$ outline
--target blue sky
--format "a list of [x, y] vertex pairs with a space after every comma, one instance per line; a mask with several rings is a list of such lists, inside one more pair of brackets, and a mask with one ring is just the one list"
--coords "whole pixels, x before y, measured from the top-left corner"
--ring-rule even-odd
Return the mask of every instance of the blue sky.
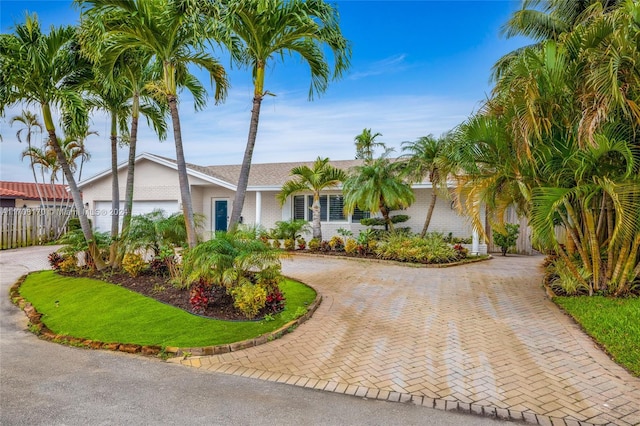
[[[297, 57], [288, 57], [285, 62], [273, 62], [266, 75], [266, 89], [278, 96], [264, 99], [254, 158], [255, 163], [312, 160], [319, 156], [335, 159], [354, 158], [354, 137], [367, 127], [384, 135], [378, 139], [399, 151], [401, 142], [429, 134], [440, 135], [463, 121], [478, 108], [491, 91], [490, 74], [492, 65], [504, 54], [530, 42], [524, 39], [506, 39], [500, 35], [500, 28], [521, 3], [515, 0], [379, 1], [334, 1], [340, 11], [342, 32], [353, 43], [352, 67], [341, 80], [332, 82], [325, 94], [308, 102], [309, 72]], [[212, 101], [205, 111], [195, 112], [187, 95], [180, 102], [185, 155], [188, 162], [204, 165], [241, 163], [248, 131], [252, 93], [250, 71], [229, 68], [230, 90], [226, 101], [216, 106]], [[13, 22], [23, 22], [25, 9], [37, 13], [43, 26], [78, 23], [78, 14], [69, 1], [26, 1], [0, 0], [0, 21], [3, 33], [11, 32]], [[4, 139], [0, 146], [0, 180], [32, 180], [27, 163], [19, 161], [23, 147], [15, 137], [16, 128], [9, 127], [8, 118], [20, 113], [22, 106], [18, 105], [6, 111], [6, 117], [0, 120], [0, 130]], [[100, 134], [86, 140], [92, 156], [83, 173], [85, 178], [109, 168], [108, 127], [104, 116], [97, 114], [92, 117], [92, 129]], [[148, 152], [175, 158], [173, 139], [160, 142], [146, 126], [142, 126], [138, 152]], [[224, 52], [214, 52], [214, 56], [224, 59]], [[120, 159], [126, 159], [126, 150], [120, 150]]]

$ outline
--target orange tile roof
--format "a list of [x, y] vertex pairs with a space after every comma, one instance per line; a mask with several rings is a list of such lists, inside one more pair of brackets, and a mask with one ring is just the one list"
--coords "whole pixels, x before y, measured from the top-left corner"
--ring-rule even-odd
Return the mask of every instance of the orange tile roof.
[[38, 187], [45, 200], [51, 201], [54, 200], [66, 200], [70, 198], [70, 194], [67, 190], [67, 186], [58, 184], [55, 185], [45, 184], [40, 183], [38, 184], [26, 182], [18, 182], [0, 181], [0, 197], [11, 199], [21, 198], [19, 199], [39, 200]]

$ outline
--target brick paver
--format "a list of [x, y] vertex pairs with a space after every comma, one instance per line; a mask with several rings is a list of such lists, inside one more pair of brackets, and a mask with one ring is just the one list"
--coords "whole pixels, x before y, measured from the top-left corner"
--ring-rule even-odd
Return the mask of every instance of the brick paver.
[[[430, 269], [338, 259], [297, 256], [283, 264], [285, 274], [310, 284], [322, 294], [323, 302], [312, 318], [291, 334], [263, 345], [221, 355], [172, 360], [191, 367], [369, 398], [408, 403], [444, 410], [456, 410], [545, 425], [640, 425], [640, 380], [612, 362], [574, 323], [546, 298], [541, 286], [541, 257], [512, 256], [453, 268]], [[57, 247], [36, 247], [0, 253], [0, 264], [11, 265], [13, 256], [20, 256], [20, 265], [15, 267], [24, 271], [48, 268], [46, 255]]]
[[312, 318], [293, 333], [267, 344], [228, 354], [176, 361], [201, 369], [248, 376], [353, 395], [404, 402], [444, 409], [454, 409], [541, 424], [606, 424], [627, 425], [640, 424], [640, 381], [614, 363], [566, 316], [546, 298], [541, 286], [541, 257], [511, 256], [453, 268], [433, 269], [338, 259], [297, 256], [283, 264], [285, 274], [310, 284], [322, 294], [323, 302]]

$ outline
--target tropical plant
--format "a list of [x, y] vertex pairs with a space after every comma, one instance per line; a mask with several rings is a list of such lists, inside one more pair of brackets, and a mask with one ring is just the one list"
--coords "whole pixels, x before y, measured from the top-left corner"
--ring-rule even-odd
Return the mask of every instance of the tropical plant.
[[67, 134], [77, 134], [87, 127], [87, 111], [78, 88], [79, 84], [90, 79], [91, 70], [88, 63], [82, 59], [77, 48], [76, 29], [72, 27], [52, 27], [48, 34], [43, 34], [36, 16], [26, 15], [24, 23], [15, 25], [14, 34], [0, 34], [0, 109], [0, 114], [4, 113], [6, 107], [22, 101], [40, 105], [44, 124], [50, 143], [68, 183], [84, 236], [89, 246], [89, 251], [94, 258], [98, 269], [102, 269], [106, 266], [100, 257], [88, 219], [85, 213], [82, 198], [69, 164], [63, 152], [58, 139], [52, 113], [52, 108], [59, 108]]
[[457, 251], [443, 240], [441, 236], [432, 234], [427, 234], [424, 238], [415, 236], [408, 236], [404, 234], [391, 233], [379, 242], [374, 251], [377, 256], [383, 259], [405, 262], [428, 263], [447, 263], [458, 259]]
[[415, 197], [410, 185], [403, 181], [398, 164], [386, 157], [390, 151], [388, 150], [380, 158], [366, 162], [360, 166], [356, 166], [345, 181], [343, 186], [344, 200], [344, 209], [346, 214], [351, 214], [357, 208], [364, 211], [369, 211], [373, 213], [380, 212], [384, 220], [386, 229], [393, 230], [393, 224], [389, 211], [408, 207], [414, 201]]
[[[147, 119], [147, 123], [153, 127], [160, 140], [164, 140], [166, 136], [166, 123], [165, 118], [167, 106], [165, 99], [154, 99], [151, 87], [157, 76], [153, 68], [153, 56], [142, 49], [120, 52], [120, 56], [112, 57], [113, 52], [108, 48], [110, 41], [109, 33], [104, 30], [102, 24], [103, 16], [91, 16], [97, 20], [91, 19], [84, 19], [81, 24], [80, 31], [80, 38], [83, 54], [87, 56], [92, 62], [100, 79], [100, 85], [110, 90], [118, 89], [125, 93], [130, 103], [129, 115], [131, 119], [131, 126], [127, 138], [119, 140], [122, 144], [128, 140], [129, 147], [122, 228], [123, 233], [127, 232], [131, 220], [133, 203], [133, 190], [135, 171], [135, 162], [137, 143], [138, 125], [141, 114]], [[126, 115], [120, 114], [119, 119], [126, 119]]]
[[362, 133], [358, 135], [354, 138], [356, 149], [356, 154], [355, 159], [361, 159], [367, 161], [373, 160], [374, 155], [374, 151], [376, 147], [380, 147], [384, 150], [386, 150], [385, 143], [376, 141], [376, 138], [382, 136], [380, 132], [372, 133], [371, 128], [364, 128]]
[[217, 102], [225, 98], [227, 86], [226, 74], [222, 66], [212, 57], [204, 51], [204, 44], [208, 37], [213, 37], [212, 27], [206, 23], [196, 1], [135, 0], [114, 2], [110, 0], [76, 0], [80, 5], [90, 7], [82, 13], [87, 19], [100, 23], [102, 29], [109, 41], [109, 47], [104, 51], [104, 55], [114, 61], [129, 51], [154, 57], [160, 79], [148, 84], [151, 90], [158, 99], [164, 99], [168, 105], [172, 121], [181, 199], [186, 226], [188, 246], [193, 247], [197, 244], [197, 240], [191, 196], [186, 167], [178, 107], [178, 88], [182, 85], [192, 93], [196, 110], [205, 106], [205, 90], [195, 76], [189, 72], [188, 65], [194, 65], [206, 72], [215, 84], [215, 98]]
[[97, 268], [97, 260], [103, 261], [108, 255], [110, 240], [108, 233], [98, 232], [94, 232], [94, 243], [98, 250], [98, 258], [89, 252], [89, 246], [81, 229], [77, 229], [68, 232], [61, 237], [57, 242], [63, 245], [59, 252], [67, 259], [73, 259], [74, 265], [77, 265], [79, 260], [83, 261], [85, 267], [92, 270]]
[[[27, 110], [23, 110], [21, 114], [11, 118], [9, 122], [11, 126], [16, 123], [21, 123], [24, 127], [17, 131], [16, 136], [18, 142], [22, 143], [22, 135], [24, 130], [26, 135], [25, 139], [27, 144], [27, 148], [25, 152], [29, 152], [33, 149], [32, 140], [32, 136], [36, 131], [41, 134], [43, 130], [43, 127], [39, 120], [37, 115]], [[42, 206], [44, 205], [44, 199], [37, 177], [35, 167], [35, 162], [33, 157], [30, 156], [30, 168], [31, 168], [37, 192]]]
[[519, 224], [506, 223], [503, 230], [495, 229], [493, 231], [493, 240], [496, 245], [501, 248], [502, 256], [506, 256], [506, 254], [510, 248], [515, 246], [517, 240], [519, 235]]
[[[130, 232], [123, 236], [122, 242], [125, 253], [130, 253], [140, 251], [151, 251], [154, 258], [161, 256], [164, 249], [169, 249], [172, 254], [174, 248], [178, 248], [183, 246], [186, 240], [186, 228], [184, 217], [181, 213], [175, 213], [171, 215], [167, 215], [163, 210], [156, 209], [150, 213], [133, 216], [131, 221]], [[196, 228], [202, 228], [204, 221], [204, 217], [200, 215], [196, 215]]]
[[403, 158], [405, 168], [404, 172], [411, 182], [420, 183], [427, 177], [432, 186], [431, 191], [431, 198], [423, 227], [420, 236], [424, 237], [427, 232], [437, 200], [438, 194], [438, 190], [446, 195], [447, 175], [448, 173], [446, 169], [447, 161], [443, 156], [445, 151], [446, 137], [442, 137], [437, 139], [431, 135], [427, 135], [419, 138], [414, 142], [407, 141], [402, 143], [402, 150], [406, 153]]
[[270, 234], [276, 239], [289, 239], [294, 241], [300, 237], [304, 233], [308, 232], [309, 228], [309, 225], [307, 221], [302, 219], [298, 219], [296, 220], [292, 219], [287, 221], [278, 221], [275, 223], [275, 227]]
[[[537, 44], [512, 53], [508, 60], [496, 64], [496, 84], [491, 97], [481, 111], [458, 129], [456, 145], [449, 154], [458, 168], [458, 193], [478, 229], [483, 207], [487, 207], [490, 218], [499, 224], [507, 207], [515, 205], [518, 211], [529, 218], [534, 241], [540, 249], [556, 251], [562, 269], [591, 294], [601, 291], [616, 295], [626, 294], [640, 279], [640, 230], [637, 219], [640, 214], [640, 143], [637, 136], [640, 125], [640, 75], [637, 71], [640, 4], [634, 1], [594, 1], [585, 2], [548, 2], [548, 23], [566, 12], [570, 18], [560, 31], [543, 34]], [[547, 19], [543, 13], [523, 12], [523, 16], [536, 16], [539, 24]], [[564, 228], [566, 240], [562, 242], [556, 233], [557, 228]]]
[[216, 286], [223, 287], [230, 289], [246, 283], [252, 283], [279, 277], [281, 268], [280, 261], [280, 253], [253, 236], [242, 232], [224, 232], [218, 231], [214, 238], [186, 251], [183, 258], [183, 265], [181, 282], [183, 286], [187, 287], [196, 282], [203, 280]]
[[[339, 26], [339, 18], [336, 8], [322, 0], [307, 1], [301, 0], [232, 0], [225, 2], [221, 16], [212, 16], [221, 19], [221, 25], [241, 41], [242, 45], [237, 53], [240, 62], [251, 67], [254, 87], [252, 109], [248, 136], [229, 225], [230, 229], [234, 229], [239, 222], [244, 203], [253, 153], [257, 135], [261, 104], [265, 96], [271, 94], [265, 87], [265, 71], [270, 64], [291, 54], [298, 54], [309, 67], [311, 74], [310, 98], [325, 91], [331, 78], [339, 78], [349, 65], [351, 50], [348, 42], [343, 36]], [[331, 50], [334, 59], [333, 72], [330, 71], [325, 54], [325, 47]]]
[[320, 204], [320, 195], [321, 191], [329, 188], [335, 187], [346, 179], [346, 173], [342, 170], [331, 165], [328, 158], [324, 158], [318, 157], [312, 167], [304, 165], [293, 168], [289, 174], [295, 177], [285, 183], [277, 197], [282, 206], [290, 196], [302, 192], [311, 192], [313, 195], [312, 213], [313, 237], [322, 240]]
[[120, 221], [120, 192], [118, 178], [118, 150], [119, 140], [128, 139], [127, 117], [131, 114], [127, 93], [122, 86], [110, 85], [106, 76], [98, 68], [94, 74], [94, 81], [87, 85], [88, 91], [87, 105], [94, 110], [102, 110], [110, 116], [110, 130], [109, 134], [111, 157], [111, 181], [112, 185], [111, 198], [111, 233], [112, 245], [110, 251], [109, 264], [115, 267]]

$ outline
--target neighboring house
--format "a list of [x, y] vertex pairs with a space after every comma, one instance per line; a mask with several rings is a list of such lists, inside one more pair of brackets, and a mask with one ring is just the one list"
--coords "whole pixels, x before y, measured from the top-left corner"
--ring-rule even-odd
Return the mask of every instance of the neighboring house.
[[[58, 207], [65, 206], [70, 203], [71, 198], [66, 185], [57, 184], [53, 185], [49, 184], [21, 182], [0, 181], [0, 207], [5, 208], [23, 208]], [[42, 194], [44, 205], [42, 205], [40, 194]]]
[[[271, 229], [277, 221], [295, 218], [311, 220], [311, 197], [304, 194], [291, 196], [282, 207], [276, 197], [284, 183], [291, 178], [290, 172], [293, 167], [304, 164], [312, 166], [311, 162], [252, 164], [242, 217], [243, 223], [259, 225]], [[194, 212], [205, 216], [205, 237], [211, 237], [216, 230], [226, 231], [241, 165], [201, 166], [187, 164]], [[181, 210], [176, 160], [145, 153], [136, 158], [133, 214], [147, 213], [158, 208], [171, 214]], [[110, 231], [111, 215], [111, 171], [109, 170], [82, 181], [79, 185], [83, 193], [83, 199], [96, 229], [100, 231]], [[329, 240], [341, 228], [352, 231], [356, 235], [366, 227], [360, 224], [360, 218], [368, 216], [367, 212], [356, 211], [352, 216], [344, 216], [341, 189], [324, 190], [321, 201], [323, 238]], [[472, 229], [467, 219], [456, 212], [448, 199], [439, 198], [428, 230], [465, 238], [472, 236]], [[413, 185], [416, 197], [413, 205], [400, 213], [410, 215], [410, 220], [400, 225], [410, 227], [417, 232], [421, 230], [433, 189], [429, 181]], [[124, 202], [127, 163], [119, 165], [121, 210]], [[346, 170], [361, 163], [361, 160], [330, 161], [335, 166]], [[482, 245], [479, 251], [486, 253], [486, 246]]]

